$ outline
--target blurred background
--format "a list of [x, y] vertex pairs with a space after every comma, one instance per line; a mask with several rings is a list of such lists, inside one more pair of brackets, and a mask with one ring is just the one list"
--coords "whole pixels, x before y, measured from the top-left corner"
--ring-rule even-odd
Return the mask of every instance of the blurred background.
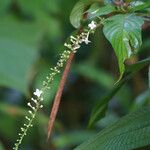
[[[45, 77], [50, 71], [50, 67], [54, 66], [59, 58], [59, 53], [63, 52], [63, 44], [65, 40], [74, 30], [69, 21], [69, 16], [74, 4], [78, 1], [74, 0], [0, 0], [0, 150], [10, 150], [17, 138], [21, 127], [24, 121], [24, 117], [27, 112], [28, 108], [26, 105], [32, 95], [35, 88], [40, 88]], [[111, 90], [114, 84], [117, 80], [119, 76], [117, 60], [113, 50], [108, 42], [104, 37], [102, 32], [99, 28], [91, 38], [92, 43], [89, 46], [83, 45], [76, 55], [68, 79], [63, 95], [53, 134], [50, 141], [46, 144], [46, 137], [48, 120], [51, 106], [53, 100], [60, 80], [60, 76], [57, 76], [50, 91], [46, 94], [43, 102], [44, 108], [39, 112], [33, 128], [29, 131], [22, 144], [20, 150], [70, 150], [92, 136], [99, 131], [128, 113], [135, 110], [144, 105], [150, 104], [150, 92], [148, 88], [148, 68], [144, 69], [139, 73], [119, 91], [111, 101], [107, 112], [105, 118], [98, 122], [94, 129], [87, 130], [87, 126], [92, 108], [97, 101], [106, 93]], [[141, 60], [148, 57], [150, 53], [149, 49], [150, 47], [150, 30], [146, 26], [143, 31], [143, 44], [138, 55], [133, 58], [133, 61], [137, 60]]]

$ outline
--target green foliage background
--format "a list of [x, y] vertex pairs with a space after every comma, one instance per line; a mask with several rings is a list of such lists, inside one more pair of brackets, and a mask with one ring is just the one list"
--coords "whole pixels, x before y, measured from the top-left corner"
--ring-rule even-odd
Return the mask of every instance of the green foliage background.
[[[69, 16], [73, 7], [76, 2], [75, 0], [36, 0], [32, 1], [26, 0], [0, 0], [0, 120], [0, 150], [11, 150], [16, 139], [19, 129], [23, 122], [23, 117], [26, 113], [28, 109], [26, 104], [31, 96], [33, 91], [36, 87], [40, 88], [43, 80], [49, 71], [49, 68], [55, 64], [59, 56], [59, 54], [63, 49], [63, 44], [66, 38], [72, 33], [74, 29], [69, 22]], [[106, 116], [95, 125], [93, 129], [86, 130], [90, 117], [91, 111], [95, 103], [99, 102], [105, 93], [112, 89], [119, 76], [119, 71], [116, 57], [112, 48], [112, 47], [103, 35], [102, 30], [97, 30], [96, 34], [91, 38], [92, 42], [89, 46], [83, 46], [77, 53], [66, 85], [52, 138], [47, 144], [45, 144], [48, 119], [49, 116], [51, 103], [57, 89], [60, 77], [56, 79], [50, 92], [45, 97], [43, 110], [39, 113], [34, 126], [29, 132], [24, 141], [21, 150], [44, 150], [48, 149], [57, 150], [68, 150], [72, 149], [102, 129], [115, 122], [121, 117], [146, 105], [150, 104], [150, 94], [148, 85], [148, 69], [144, 68], [141, 72], [137, 73], [129, 82], [124, 85], [118, 93], [114, 96], [109, 104]], [[143, 37], [143, 43], [138, 54], [131, 59], [132, 61], [141, 60], [149, 56], [150, 40], [150, 31], [147, 27], [142, 33]]]

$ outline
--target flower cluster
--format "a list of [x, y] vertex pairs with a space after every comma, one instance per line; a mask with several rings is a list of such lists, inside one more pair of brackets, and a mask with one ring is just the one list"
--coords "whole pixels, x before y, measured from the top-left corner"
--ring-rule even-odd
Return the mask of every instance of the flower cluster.
[[45, 81], [43, 81], [43, 88], [44, 86], [43, 90], [52, 88], [50, 87], [51, 83], [54, 79], [54, 78], [57, 74], [61, 72], [61, 68], [65, 65], [64, 64], [67, 60], [68, 59], [71, 52], [72, 51], [66, 50], [61, 54], [60, 55], [60, 59], [58, 61], [56, 66], [52, 68], [50, 68], [51, 72], [48, 76], [47, 76]]
[[37, 90], [33, 93], [35, 96], [35, 98], [31, 98], [31, 102], [28, 102], [27, 105], [32, 109], [28, 111], [29, 115], [25, 116], [26, 122], [23, 126], [22, 128], [21, 126], [21, 132], [17, 135], [19, 135], [19, 140], [18, 138], [13, 149], [16, 150], [18, 150], [19, 146], [21, 143], [23, 139], [27, 132], [28, 128], [32, 127], [33, 126], [32, 124], [33, 120], [35, 117], [36, 113], [38, 109], [43, 107], [43, 105], [41, 105], [41, 101], [43, 101], [43, 99], [42, 95], [43, 91], [38, 89], [35, 89]]
[[22, 128], [21, 126], [21, 131], [19, 134], [19, 140], [18, 138], [13, 149], [16, 150], [18, 150], [19, 146], [22, 142], [23, 139], [26, 134], [28, 129], [33, 126], [32, 123], [35, 117], [38, 110], [39, 109], [43, 107], [43, 105], [41, 105], [41, 103], [43, 100], [43, 95], [45, 91], [46, 90], [51, 88], [51, 83], [56, 75], [56, 74], [60, 73], [61, 69], [64, 65], [64, 64], [68, 59], [70, 55], [70, 53], [76, 53], [77, 49], [79, 49], [80, 48], [82, 43], [88, 44], [90, 43], [89, 38], [90, 33], [92, 33], [95, 29], [97, 26], [97, 24], [93, 21], [88, 25], [88, 29], [86, 29], [82, 32], [74, 37], [75, 36], [70, 36], [70, 43], [65, 43], [64, 46], [68, 49], [62, 52], [64, 53], [60, 54], [60, 58], [58, 61], [56, 66], [52, 68], [50, 68], [51, 72], [48, 76], [47, 76], [45, 81], [43, 81], [43, 87], [41, 90], [37, 89], [36, 90], [33, 94], [35, 98], [31, 98], [31, 102], [29, 102], [26, 104], [30, 107], [29, 114], [28, 116], [25, 116], [26, 122]]
[[75, 53], [77, 50], [78, 49], [80, 48], [82, 43], [85, 42], [83, 43], [88, 44], [92, 41], [89, 41], [89, 37], [90, 33], [94, 31], [97, 26], [96, 22], [92, 21], [88, 26], [88, 29], [86, 29], [82, 32], [80, 33], [82, 34], [80, 34], [75, 37], [74, 36], [70, 36], [70, 43], [69, 44], [67, 43], [64, 44], [65, 48], [66, 46], [67, 48]]
[[97, 26], [96, 22], [92, 21], [88, 26], [88, 29], [86, 29], [78, 35], [75, 36], [77, 37], [72, 36], [71, 34], [69, 43], [65, 43], [64, 45], [67, 49], [62, 52], [64, 53], [60, 54], [60, 59], [58, 61], [56, 66], [52, 68], [50, 68], [51, 72], [48, 76], [47, 76], [45, 81], [43, 81], [44, 90], [46, 89], [50, 89], [51, 87], [50, 88], [51, 83], [54, 79], [55, 75], [61, 72], [61, 68], [63, 67], [65, 63], [68, 59], [70, 55], [71, 52], [76, 53], [77, 49], [79, 49], [80, 48], [82, 43], [85, 42], [83, 43], [88, 44], [92, 41], [89, 41], [89, 37], [90, 33], [94, 31]]

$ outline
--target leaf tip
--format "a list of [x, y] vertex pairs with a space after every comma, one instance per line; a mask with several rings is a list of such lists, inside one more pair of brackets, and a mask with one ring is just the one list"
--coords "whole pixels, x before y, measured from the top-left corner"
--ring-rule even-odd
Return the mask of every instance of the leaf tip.
[[124, 72], [120, 73], [120, 75], [118, 79], [114, 84], [115, 85], [120, 82], [121, 78], [122, 79]]

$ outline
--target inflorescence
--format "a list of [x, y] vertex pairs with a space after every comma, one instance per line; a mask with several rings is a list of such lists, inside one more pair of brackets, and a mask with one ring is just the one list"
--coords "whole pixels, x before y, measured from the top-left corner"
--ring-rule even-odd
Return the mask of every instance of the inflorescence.
[[45, 91], [46, 90], [51, 88], [51, 83], [54, 79], [54, 78], [57, 74], [61, 72], [61, 68], [63, 67], [65, 63], [68, 59], [71, 53], [76, 53], [78, 48], [80, 48], [82, 43], [88, 44], [92, 41], [89, 41], [89, 37], [90, 33], [94, 33], [92, 32], [96, 29], [97, 25], [95, 21], [92, 21], [89, 25], [88, 23], [88, 28], [83, 30], [81, 33], [76, 35], [75, 37], [71, 35], [69, 43], [65, 43], [64, 45], [66, 48], [60, 56], [60, 58], [57, 63], [57, 64], [54, 68], [50, 68], [51, 72], [48, 76], [47, 76], [45, 81], [43, 81], [43, 86], [41, 90], [39, 89], [35, 89], [37, 90], [33, 93], [34, 97], [31, 98], [31, 102], [28, 102], [27, 104], [30, 108], [30, 109], [27, 116], [25, 116], [26, 122], [23, 126], [22, 128], [21, 126], [21, 132], [17, 135], [19, 135], [19, 137], [16, 142], [14, 148], [13, 146], [13, 150], [18, 150], [20, 145], [21, 144], [24, 137], [27, 133], [28, 129], [34, 125], [32, 124], [37, 112], [40, 108], [43, 108], [43, 106], [41, 103], [43, 100], [43, 95]]

